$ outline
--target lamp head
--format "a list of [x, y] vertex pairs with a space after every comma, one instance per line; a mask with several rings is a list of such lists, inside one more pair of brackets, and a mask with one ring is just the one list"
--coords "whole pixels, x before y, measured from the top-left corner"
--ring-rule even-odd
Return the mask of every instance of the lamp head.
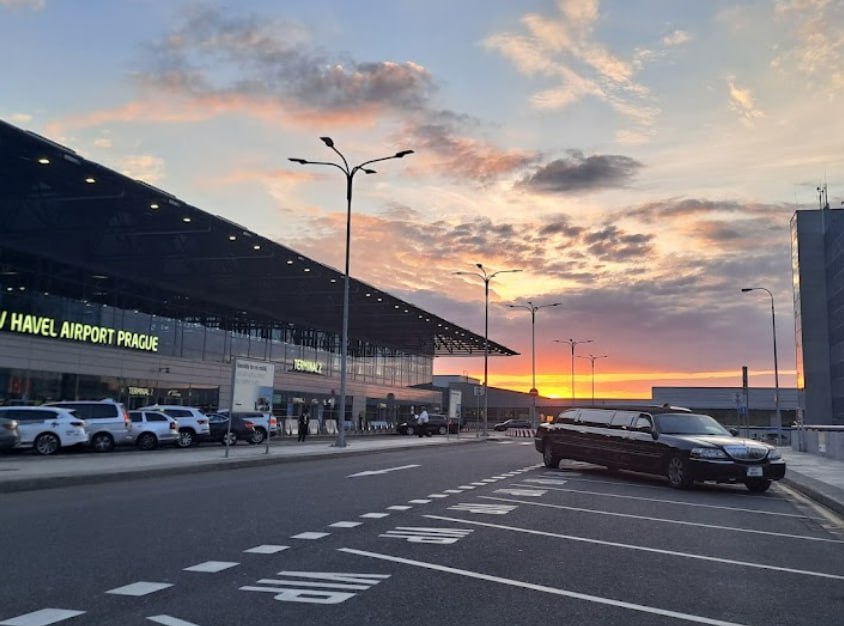
[[308, 163], [305, 159], [297, 158], [289, 158], [289, 162], [290, 161], [304, 165]]
[[745, 293], [754, 290], [751, 288], [743, 288], [742, 287], [741, 292]]
[[477, 263], [475, 264], [479, 269], [483, 269], [483, 267], [481, 263]]
[[372, 169], [362, 168], [362, 171], [366, 174], [373, 174], [377, 173], [376, 171]]
[[403, 157], [414, 153], [414, 151], [412, 150], [404, 150], [397, 152], [395, 155], [394, 154], [395, 158], [403, 158]]
[[333, 140], [329, 137], [325, 136], [321, 137], [320, 138], [326, 146], [330, 148], [334, 148], [334, 144]]

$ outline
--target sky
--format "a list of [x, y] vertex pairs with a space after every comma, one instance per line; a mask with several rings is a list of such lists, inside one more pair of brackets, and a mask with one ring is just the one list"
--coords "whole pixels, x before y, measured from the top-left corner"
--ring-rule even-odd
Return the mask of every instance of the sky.
[[[522, 270], [498, 274], [489, 283], [489, 338], [519, 352], [519, 356], [489, 358], [489, 385], [527, 391], [535, 379], [540, 395], [570, 397], [572, 338], [575, 344], [575, 385], [578, 398], [591, 394], [593, 355], [596, 397], [649, 397], [653, 386], [739, 386], [745, 364], [753, 386], [774, 386], [773, 321], [776, 325], [780, 387], [796, 385], [793, 302], [789, 221], [795, 210], [819, 208], [817, 187], [827, 184], [830, 206], [840, 208], [844, 199], [844, 0], [358, 0], [241, 0], [230, 4], [155, 0], [0, 0], [0, 118], [64, 144], [90, 159], [165, 190], [203, 210], [228, 218], [332, 267], [343, 269], [345, 249], [346, 177], [332, 167], [296, 165], [289, 157], [328, 162], [337, 158], [318, 138], [329, 135], [352, 165], [412, 148], [414, 155], [373, 165], [378, 174], [354, 177], [350, 275], [480, 334], [484, 334], [484, 281], [454, 272]], [[435, 359], [434, 372], [483, 378], [483, 356]], [[532, 324], [527, 302], [543, 305]]]

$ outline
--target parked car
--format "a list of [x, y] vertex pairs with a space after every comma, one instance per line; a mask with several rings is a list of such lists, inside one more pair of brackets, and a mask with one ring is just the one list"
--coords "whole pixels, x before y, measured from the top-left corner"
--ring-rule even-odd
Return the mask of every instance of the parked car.
[[136, 410], [128, 412], [137, 447], [144, 450], [152, 450], [162, 443], [175, 443], [179, 440], [178, 422], [173, 418], [159, 411]]
[[173, 418], [178, 422], [179, 438], [176, 445], [183, 448], [191, 447], [208, 438], [210, 431], [208, 418], [199, 408], [179, 405], [161, 405], [157, 404], [138, 408], [144, 410], [160, 411]]
[[[444, 415], [434, 414], [430, 414], [428, 422], [424, 426], [426, 434], [439, 434], [444, 435], [448, 433], [454, 434], [458, 433], [459, 425], [457, 420]], [[415, 418], [410, 419], [397, 425], [397, 432], [402, 435], [414, 435], [419, 433], [419, 430], [422, 426], [418, 424]]]
[[235, 414], [230, 427], [229, 426], [229, 416], [217, 413], [208, 415], [210, 430], [209, 441], [219, 442], [224, 445], [235, 445], [238, 440], [254, 443], [253, 441], [255, 430], [255, 425], [253, 421], [242, 416], [238, 413]]
[[32, 446], [38, 454], [47, 455], [55, 454], [62, 447], [88, 443], [89, 437], [86, 431], [84, 422], [72, 411], [64, 408], [40, 406], [20, 406], [16, 407], [0, 407], [0, 416], [17, 422], [20, 436], [20, 446]]
[[505, 431], [511, 428], [519, 428], [528, 429], [532, 428], [530, 421], [522, 419], [508, 419], [503, 422], [495, 424], [493, 428], [496, 431]]
[[113, 450], [116, 445], [133, 443], [132, 425], [126, 410], [122, 404], [108, 399], [98, 401], [65, 401], [51, 402], [41, 406], [61, 407], [74, 411], [76, 415], [84, 421], [89, 440], [89, 444], [94, 451], [101, 452], [108, 452]]
[[0, 451], [6, 451], [14, 449], [20, 442], [20, 432], [18, 422], [14, 419], [7, 416], [0, 416]]
[[540, 425], [535, 436], [535, 449], [540, 452], [547, 467], [557, 467], [561, 459], [571, 459], [603, 465], [611, 469], [625, 469], [667, 476], [669, 484], [675, 488], [688, 488], [696, 481], [711, 481], [729, 483], [744, 483], [751, 492], [765, 492], [773, 481], [784, 478], [786, 466], [779, 451], [774, 447], [758, 441], [738, 438], [710, 416], [679, 411], [669, 407], [664, 409], [637, 410], [584, 408], [567, 410], [559, 414], [554, 423]]
[[[235, 415], [253, 422], [254, 426], [254, 433], [252, 437], [251, 443], [258, 444], [263, 443], [269, 433], [270, 436], [278, 435], [278, 422], [277, 418], [268, 412], [254, 411], [235, 411]], [[229, 410], [216, 411], [218, 415], [228, 416], [230, 412]]]

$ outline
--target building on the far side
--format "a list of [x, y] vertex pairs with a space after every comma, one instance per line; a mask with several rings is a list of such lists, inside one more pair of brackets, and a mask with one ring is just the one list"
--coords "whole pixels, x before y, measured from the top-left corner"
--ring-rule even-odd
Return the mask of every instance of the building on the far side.
[[821, 202], [821, 209], [796, 211], [791, 220], [791, 246], [796, 349], [797, 387], [801, 393], [801, 410], [804, 424], [844, 424], [844, 210], [828, 209], [828, 203]]

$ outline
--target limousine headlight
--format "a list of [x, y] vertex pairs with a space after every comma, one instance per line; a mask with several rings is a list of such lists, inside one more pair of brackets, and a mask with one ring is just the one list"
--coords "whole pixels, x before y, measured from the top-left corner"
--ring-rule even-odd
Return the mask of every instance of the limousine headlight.
[[705, 448], [700, 447], [691, 449], [690, 455], [692, 458], [713, 459], [729, 459], [728, 455], [720, 448]]
[[773, 449], [768, 452], [768, 453], [767, 457], [769, 461], [780, 460], [782, 457], [780, 451], [777, 449]]

